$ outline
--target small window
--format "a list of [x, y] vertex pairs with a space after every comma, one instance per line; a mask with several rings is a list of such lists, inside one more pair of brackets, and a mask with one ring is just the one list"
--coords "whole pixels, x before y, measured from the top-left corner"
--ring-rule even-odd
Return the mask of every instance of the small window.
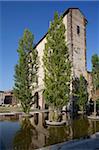
[[79, 36], [80, 32], [80, 28], [81, 27], [77, 26], [77, 33]]

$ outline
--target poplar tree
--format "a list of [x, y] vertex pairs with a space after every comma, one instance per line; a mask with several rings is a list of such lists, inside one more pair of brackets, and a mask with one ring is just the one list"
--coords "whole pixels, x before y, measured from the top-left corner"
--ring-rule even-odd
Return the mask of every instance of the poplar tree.
[[[92, 75], [93, 89], [94, 95], [96, 95], [96, 90], [98, 90], [99, 88], [99, 56], [96, 54], [95, 53], [92, 57]], [[96, 100], [94, 100], [94, 116], [96, 116]]]
[[16, 97], [19, 101], [20, 102], [24, 112], [27, 113], [29, 113], [31, 107], [34, 102], [33, 97], [34, 97], [33, 92], [34, 88], [35, 90], [35, 85], [37, 78], [38, 61], [37, 52], [35, 48], [33, 48], [34, 44], [33, 43], [34, 37], [32, 33], [27, 29], [24, 32], [23, 37], [20, 39], [18, 48], [17, 53], [18, 51], [18, 57], [19, 57], [17, 65], [15, 67], [15, 77], [14, 75], [15, 82], [14, 89], [14, 93]]
[[92, 77], [94, 90], [97, 89], [95, 90], [99, 89], [99, 56], [96, 54], [95, 53], [92, 57]]
[[66, 44], [65, 35], [66, 30], [65, 28], [65, 24], [64, 26], [62, 17], [59, 16], [57, 12], [56, 12], [54, 16], [54, 20], [51, 22], [50, 27], [48, 31], [48, 33], [46, 37], [47, 42], [46, 42], [45, 46], [43, 59], [44, 65], [44, 86], [45, 84], [44, 97], [45, 99], [47, 104], [54, 107], [54, 109], [62, 109], [63, 106], [66, 105], [69, 100], [70, 88], [71, 70], [71, 62], [70, 64], [68, 49]]
[[88, 100], [88, 95], [87, 86], [88, 84], [86, 80], [83, 76], [84, 75], [80, 75], [78, 88], [77, 93], [78, 98], [77, 102], [79, 106], [82, 110], [84, 112], [86, 105], [86, 104]]
[[81, 74], [79, 78], [77, 76], [73, 81], [73, 92], [72, 90], [73, 94], [74, 104], [74, 109], [76, 109], [77, 104], [79, 107], [83, 112], [83, 114], [86, 107], [86, 104], [88, 100], [88, 93], [87, 88], [88, 84], [86, 80], [82, 74]]

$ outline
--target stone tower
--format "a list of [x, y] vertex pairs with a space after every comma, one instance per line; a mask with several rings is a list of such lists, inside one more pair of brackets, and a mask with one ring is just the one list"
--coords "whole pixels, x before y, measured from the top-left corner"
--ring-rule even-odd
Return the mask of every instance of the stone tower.
[[[73, 77], [79, 77], [81, 73], [87, 80], [87, 76], [86, 59], [86, 27], [87, 21], [85, 17], [82, 12], [81, 12], [79, 8], [69, 8], [68, 10], [64, 12], [63, 17], [63, 22], [65, 26], [66, 30], [65, 36], [66, 38], [66, 42], [69, 49], [70, 61], [71, 59], [72, 65], [72, 73]], [[42, 95], [44, 88], [44, 84], [43, 80], [44, 76], [43, 63], [42, 59], [43, 57], [43, 51], [45, 47], [46, 39], [46, 38], [47, 33], [36, 45], [35, 48], [37, 49], [39, 58], [39, 62], [38, 77], [38, 88], [36, 90], [36, 94], [38, 91], [38, 103], [41, 109], [45, 107], [44, 100], [43, 96]]]
[[67, 10], [64, 14], [63, 21], [65, 25], [67, 31], [66, 32], [66, 39], [69, 50], [70, 58], [72, 63], [73, 69], [72, 67], [73, 76], [75, 77], [79, 77], [81, 73], [82, 75], [83, 73], [83, 75], [87, 80], [87, 76], [86, 59], [86, 27], [87, 21], [85, 17], [82, 13], [78, 8], [71, 8]]

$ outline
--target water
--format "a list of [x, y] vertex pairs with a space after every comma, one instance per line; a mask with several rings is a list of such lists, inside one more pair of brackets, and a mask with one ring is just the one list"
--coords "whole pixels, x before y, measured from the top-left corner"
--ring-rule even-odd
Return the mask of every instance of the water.
[[93, 134], [96, 132], [99, 132], [99, 122], [89, 120], [85, 117], [83, 117], [81, 116], [74, 120], [69, 120], [69, 125], [55, 127], [53, 126], [46, 126], [45, 121], [45, 119], [49, 119], [48, 118], [47, 114], [43, 113], [38, 113], [40, 114], [34, 114], [34, 116], [30, 118], [23, 118], [18, 116], [8, 116], [0, 117], [0, 150], [29, 150], [43, 147], [58, 143], [71, 140], [74, 139], [81, 139], [88, 138]]

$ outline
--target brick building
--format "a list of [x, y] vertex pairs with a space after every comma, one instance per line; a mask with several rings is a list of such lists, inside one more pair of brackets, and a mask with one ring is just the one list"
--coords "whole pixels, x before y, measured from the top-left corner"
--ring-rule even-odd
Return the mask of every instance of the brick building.
[[[73, 78], [78, 77], [82, 74], [88, 82], [89, 80], [89, 76], [90, 76], [88, 72], [87, 73], [86, 56], [86, 29], [87, 21], [84, 15], [79, 8], [69, 8], [68, 10], [64, 12], [63, 17], [63, 22], [65, 26], [66, 30], [65, 36], [67, 47], [68, 45], [69, 51], [70, 59], [72, 63], [72, 74]], [[44, 108], [45, 106], [45, 104], [44, 99], [42, 94], [44, 89], [44, 84], [43, 80], [44, 76], [43, 63], [42, 59], [43, 57], [43, 51], [45, 47], [46, 39], [47, 32], [42, 39], [36, 44], [35, 48], [37, 49], [39, 58], [39, 62], [38, 77], [38, 85], [36, 91], [37, 104], [35, 104], [41, 107], [39, 108]], [[90, 94], [90, 98], [91, 97], [90, 86], [89, 84], [89, 88], [88, 90]], [[90, 78], [91, 80], [91, 77]], [[71, 87], [72, 89], [72, 86]]]
[[5, 97], [4, 100], [4, 104], [9, 104], [13, 105], [16, 104], [16, 100], [13, 94], [13, 91], [5, 91], [4, 93]]
[[4, 91], [0, 91], [0, 105], [3, 105], [4, 103], [4, 97], [5, 99]]

